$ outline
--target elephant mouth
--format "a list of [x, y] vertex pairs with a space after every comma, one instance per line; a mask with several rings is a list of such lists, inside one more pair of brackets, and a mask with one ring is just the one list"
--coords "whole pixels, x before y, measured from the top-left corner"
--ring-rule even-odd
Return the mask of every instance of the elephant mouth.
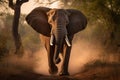
[[[68, 47], [71, 47], [71, 45], [67, 35], [65, 35], [65, 41]], [[53, 43], [54, 39], [54, 35], [52, 34], [51, 33], [50, 44], [51, 46], [55, 45]]]

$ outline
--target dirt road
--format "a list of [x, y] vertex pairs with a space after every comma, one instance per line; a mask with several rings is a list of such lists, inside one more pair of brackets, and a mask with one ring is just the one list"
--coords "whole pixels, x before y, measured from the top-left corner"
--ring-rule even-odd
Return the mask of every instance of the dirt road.
[[100, 66], [102, 65], [90, 66], [86, 67], [83, 71], [77, 74], [69, 76], [62, 76], [64, 77], [58, 76], [47, 76], [39, 74], [37, 74], [33, 72], [29, 72], [25, 71], [19, 74], [20, 73], [8, 74], [4, 74], [0, 73], [0, 80], [120, 80], [120, 65], [118, 64], [105, 64], [107, 65], [103, 64], [105, 65]]

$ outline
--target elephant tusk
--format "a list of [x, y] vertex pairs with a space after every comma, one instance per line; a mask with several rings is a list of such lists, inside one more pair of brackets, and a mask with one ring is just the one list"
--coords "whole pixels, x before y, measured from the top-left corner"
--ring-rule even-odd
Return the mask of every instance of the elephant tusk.
[[50, 40], [50, 45], [53, 46], [53, 41], [54, 37], [52, 33]]
[[71, 45], [69, 41], [67, 34], [65, 37], [65, 40], [68, 46], [70, 47]]

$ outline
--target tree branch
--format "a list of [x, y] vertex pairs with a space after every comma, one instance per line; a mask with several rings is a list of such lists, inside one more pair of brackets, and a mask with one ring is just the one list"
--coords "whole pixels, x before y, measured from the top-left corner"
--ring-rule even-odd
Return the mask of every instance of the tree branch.
[[14, 10], [15, 6], [13, 3], [13, 0], [9, 0], [9, 7]]
[[24, 3], [30, 1], [28, 0], [17, 0], [16, 3], [16, 5], [22, 5]]
[[16, 3], [16, 4], [13, 3], [13, 0], [9, 0], [9, 7], [14, 10], [15, 9], [15, 5], [17, 5], [20, 6], [24, 3], [30, 1], [28, 0], [17, 0]]

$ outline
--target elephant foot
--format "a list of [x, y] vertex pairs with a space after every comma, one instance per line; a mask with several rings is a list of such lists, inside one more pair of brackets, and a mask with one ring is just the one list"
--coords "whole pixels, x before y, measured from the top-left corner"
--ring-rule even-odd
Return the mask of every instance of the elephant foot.
[[59, 64], [61, 61], [60, 57], [59, 59], [58, 57], [54, 62], [55, 64]]
[[60, 71], [59, 76], [68, 76], [71, 75], [67, 72], [61, 72]]
[[49, 73], [52, 75], [53, 75], [57, 74], [58, 70], [57, 66], [55, 66], [53, 67], [51, 68], [53, 69], [49, 69]]

